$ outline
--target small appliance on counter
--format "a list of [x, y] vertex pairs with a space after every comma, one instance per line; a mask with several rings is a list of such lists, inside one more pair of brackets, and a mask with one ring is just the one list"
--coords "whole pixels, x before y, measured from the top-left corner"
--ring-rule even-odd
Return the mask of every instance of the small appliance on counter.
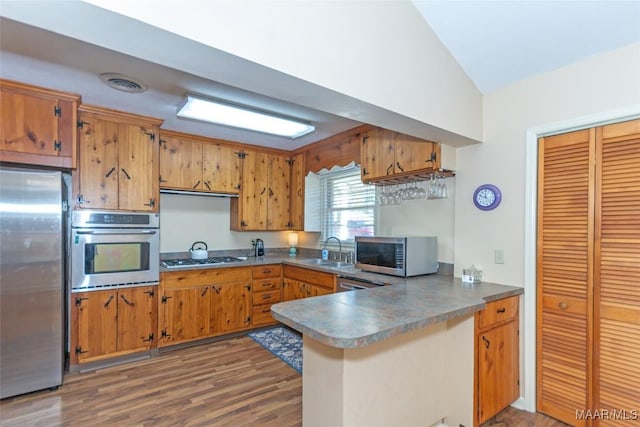
[[[192, 246], [189, 251], [190, 253], [190, 258], [194, 260], [200, 260], [207, 259], [209, 256], [208, 251], [208, 247], [206, 243], [202, 241], [197, 241], [192, 244]], [[196, 248], [199, 244], [200, 248]], [[204, 248], [201, 247], [204, 246]]]
[[255, 239], [255, 256], [257, 257], [264, 256], [265, 248], [264, 243], [262, 239]]
[[438, 269], [437, 236], [386, 237], [362, 236], [355, 236], [355, 243], [355, 267], [365, 271], [405, 277], [436, 273]]
[[471, 267], [463, 269], [463, 273], [461, 279], [462, 282], [467, 283], [480, 283], [482, 279], [482, 270], [478, 268], [473, 264]]

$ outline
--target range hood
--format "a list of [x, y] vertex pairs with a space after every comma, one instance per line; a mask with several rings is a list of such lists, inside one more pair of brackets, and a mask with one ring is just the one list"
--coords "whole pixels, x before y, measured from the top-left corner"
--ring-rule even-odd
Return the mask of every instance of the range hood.
[[160, 193], [169, 194], [191, 195], [196, 196], [215, 197], [232, 198], [236, 198], [240, 196], [237, 194], [218, 193], [212, 192], [206, 192], [192, 191], [182, 190], [164, 189], [160, 189]]

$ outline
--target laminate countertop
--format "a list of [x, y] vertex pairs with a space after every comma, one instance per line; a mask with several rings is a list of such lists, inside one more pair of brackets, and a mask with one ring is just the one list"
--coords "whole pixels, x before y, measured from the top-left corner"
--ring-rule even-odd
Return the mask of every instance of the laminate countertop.
[[308, 259], [283, 256], [268, 256], [264, 257], [249, 257], [246, 261], [234, 263], [184, 267], [179, 269], [161, 268], [160, 272], [175, 272], [193, 269], [247, 267], [274, 264], [286, 264], [335, 274], [339, 276], [363, 279], [376, 283], [390, 285], [278, 303], [270, 308], [275, 319], [329, 346], [340, 348], [353, 348], [362, 347], [409, 331], [470, 314], [483, 309], [487, 302], [522, 294], [524, 288], [485, 282], [472, 284], [462, 283], [460, 279], [450, 276], [434, 274], [407, 278], [364, 272], [352, 266], [330, 267], [308, 263]]
[[465, 284], [459, 279], [450, 276], [434, 275], [428, 275], [404, 279], [394, 279], [392, 285], [278, 303], [271, 307], [273, 318], [326, 345], [338, 348], [354, 348], [363, 347], [388, 338], [433, 324], [472, 314], [485, 308], [486, 303], [491, 301], [522, 294], [524, 288], [490, 283]]

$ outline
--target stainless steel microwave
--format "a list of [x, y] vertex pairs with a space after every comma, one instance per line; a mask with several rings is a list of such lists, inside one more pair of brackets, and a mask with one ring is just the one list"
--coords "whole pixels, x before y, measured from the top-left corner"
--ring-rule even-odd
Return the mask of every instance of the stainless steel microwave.
[[367, 271], [404, 277], [428, 274], [437, 272], [438, 267], [437, 254], [437, 236], [384, 237], [355, 236], [356, 262], [355, 267]]

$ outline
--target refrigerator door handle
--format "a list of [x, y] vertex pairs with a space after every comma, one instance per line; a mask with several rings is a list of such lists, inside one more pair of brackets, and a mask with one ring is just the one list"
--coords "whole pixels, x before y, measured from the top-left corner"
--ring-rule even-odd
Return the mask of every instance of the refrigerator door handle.
[[109, 231], [105, 230], [103, 231], [91, 230], [89, 231], [77, 231], [76, 233], [80, 235], [150, 235], [158, 233], [156, 230], [148, 230], [126, 231]]

